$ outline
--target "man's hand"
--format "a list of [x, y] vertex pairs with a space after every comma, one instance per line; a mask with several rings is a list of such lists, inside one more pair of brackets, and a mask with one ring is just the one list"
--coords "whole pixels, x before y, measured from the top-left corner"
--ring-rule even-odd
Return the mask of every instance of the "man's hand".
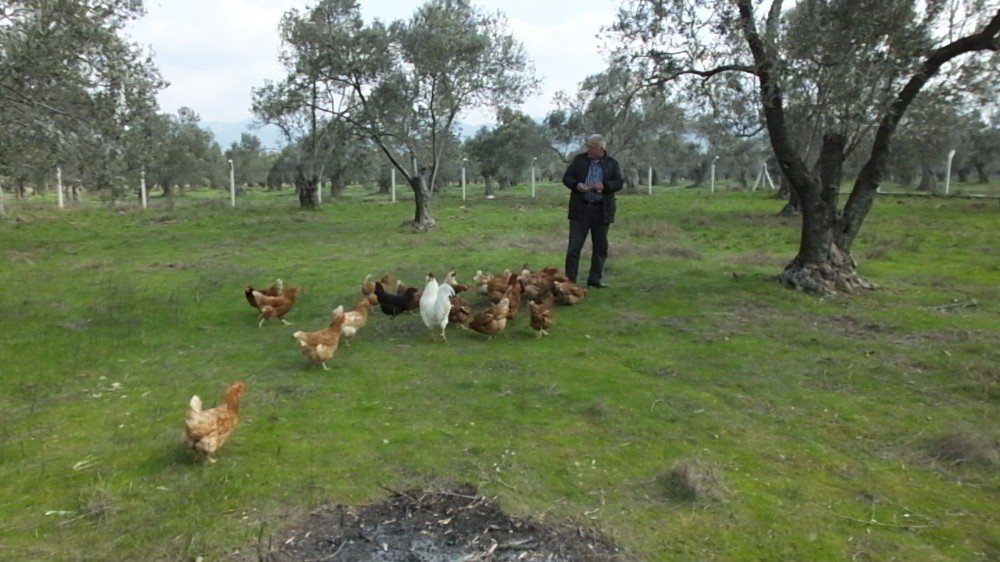
[[604, 184], [602, 183], [592, 184], [591, 189], [599, 193], [602, 193], [604, 189]]
[[576, 186], [580, 192], [584, 192], [588, 191], [592, 189], [592, 186], [588, 184], [584, 183], [580, 183]]

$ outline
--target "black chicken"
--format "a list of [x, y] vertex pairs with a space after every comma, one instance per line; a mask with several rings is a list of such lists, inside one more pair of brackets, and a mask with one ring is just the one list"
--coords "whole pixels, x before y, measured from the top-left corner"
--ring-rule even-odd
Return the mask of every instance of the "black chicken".
[[414, 287], [407, 288], [402, 294], [393, 294], [386, 291], [380, 282], [375, 282], [375, 294], [378, 300], [380, 308], [384, 314], [394, 317], [407, 311], [412, 309], [418, 289]]

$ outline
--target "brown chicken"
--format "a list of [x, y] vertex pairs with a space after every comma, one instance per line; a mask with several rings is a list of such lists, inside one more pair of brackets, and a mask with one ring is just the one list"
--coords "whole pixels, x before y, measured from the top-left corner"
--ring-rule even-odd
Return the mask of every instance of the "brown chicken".
[[292, 335], [299, 343], [302, 354], [314, 363], [320, 363], [324, 370], [329, 370], [325, 362], [331, 360], [337, 351], [342, 333], [342, 328], [346, 318], [341, 306], [335, 312], [334, 317], [329, 327], [316, 332], [295, 331]]
[[509, 300], [505, 297], [500, 300], [500, 302], [477, 314], [469, 323], [469, 328], [477, 332], [487, 335], [490, 339], [494, 339], [497, 334], [505, 329], [507, 322], [507, 313], [509, 304]]
[[372, 274], [367, 274], [362, 283], [361, 288], [362, 293], [366, 298], [370, 297], [374, 295], [374, 291], [375, 283], [372, 279]]
[[413, 294], [413, 299], [406, 304], [406, 311], [419, 310], [419, 301], [423, 293], [422, 289], [415, 287], [410, 287], [400, 280], [396, 280], [396, 296], [404, 297], [408, 294]]
[[458, 296], [454, 296], [450, 298], [452, 306], [449, 315], [449, 323], [458, 325], [464, 329], [467, 328], [465, 324], [471, 316], [471, 306], [466, 300]]
[[587, 295], [588, 289], [574, 283], [566, 278], [560, 278], [553, 281], [552, 294], [557, 302], [564, 305], [575, 305], [580, 303]]
[[[370, 308], [373, 303], [367, 297], [361, 299], [356, 305], [354, 310], [345, 313], [345, 319], [342, 328], [342, 337], [345, 338], [345, 344], [351, 338], [355, 336], [358, 330], [366, 325]], [[338, 308], [342, 311], [342, 307]]]
[[191, 398], [186, 421], [184, 442], [186, 446], [212, 463], [217, 462], [213, 456], [222, 446], [234, 430], [239, 421], [239, 403], [245, 391], [245, 384], [241, 381], [235, 381], [230, 385], [225, 393], [222, 404], [208, 410], [203, 410], [202, 400], [196, 395]]
[[283, 318], [294, 306], [298, 296], [302, 291], [301, 287], [292, 287], [285, 291], [282, 296], [268, 296], [256, 291], [253, 294], [260, 310], [260, 321], [258, 325], [260, 328], [266, 319], [277, 319], [286, 325], [291, 324]]
[[281, 296], [284, 291], [284, 287], [282, 279], [278, 278], [270, 287], [262, 291], [256, 291], [252, 286], [248, 285], [245, 288], [245, 297], [251, 306], [259, 310], [259, 306], [254, 295], [255, 291], [266, 296]]
[[511, 272], [508, 268], [503, 274], [497, 275], [492, 275], [479, 270], [473, 278], [473, 281], [476, 291], [484, 295], [489, 295], [491, 288], [498, 289], [502, 292], [506, 290], [506, 287], [509, 283], [509, 277]]
[[530, 327], [538, 332], [538, 337], [548, 335], [548, 331], [554, 323], [553, 298], [551, 294], [542, 302], [528, 301], [531, 319], [530, 322]]
[[559, 270], [555, 267], [546, 267], [536, 272], [532, 272], [526, 268], [518, 275], [518, 279], [524, 287], [524, 295], [527, 299], [538, 302], [544, 299], [552, 290], [553, 282], [556, 274]]
[[505, 295], [509, 302], [508, 306], [507, 319], [512, 321], [520, 311], [522, 299], [522, 292], [523, 290], [521, 284], [515, 280], [509, 287], [507, 292]]
[[508, 273], [503, 276], [496, 276], [491, 279], [487, 285], [486, 297], [495, 304], [505, 297], [506, 297], [511, 286], [517, 282], [517, 274], [513, 273]]
[[456, 276], [456, 272], [452, 269], [446, 276], [443, 282], [452, 286], [456, 294], [469, 290], [469, 286], [464, 284], [458, 283]]

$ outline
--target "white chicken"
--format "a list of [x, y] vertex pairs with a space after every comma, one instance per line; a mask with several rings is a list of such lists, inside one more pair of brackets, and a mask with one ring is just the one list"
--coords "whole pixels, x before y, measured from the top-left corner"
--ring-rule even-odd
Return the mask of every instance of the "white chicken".
[[440, 329], [441, 341], [447, 341], [445, 331], [449, 321], [449, 316], [452, 306], [450, 298], [456, 295], [454, 289], [450, 284], [439, 284], [433, 274], [429, 273], [427, 277], [427, 283], [421, 295], [419, 303], [420, 315], [425, 325], [431, 330]]

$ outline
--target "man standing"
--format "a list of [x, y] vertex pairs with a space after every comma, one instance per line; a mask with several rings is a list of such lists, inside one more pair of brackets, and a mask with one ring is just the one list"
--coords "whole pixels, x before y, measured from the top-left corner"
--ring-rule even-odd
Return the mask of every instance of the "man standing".
[[623, 188], [624, 182], [618, 162], [607, 154], [605, 137], [594, 133], [585, 140], [585, 152], [574, 157], [564, 174], [563, 183], [570, 191], [568, 218], [570, 223], [568, 244], [565, 263], [565, 275], [575, 283], [577, 279], [580, 255], [587, 236], [591, 236], [592, 252], [590, 268], [586, 283], [590, 287], [607, 288], [602, 279], [604, 264], [608, 256], [608, 234], [610, 226], [614, 221], [616, 207], [615, 193]]

